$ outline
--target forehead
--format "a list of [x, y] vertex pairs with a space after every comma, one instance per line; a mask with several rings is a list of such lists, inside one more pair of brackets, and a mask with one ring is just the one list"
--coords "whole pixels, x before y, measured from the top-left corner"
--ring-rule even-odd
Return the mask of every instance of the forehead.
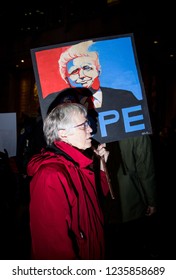
[[86, 118], [83, 113], [75, 111], [73, 115], [73, 119], [76, 120], [83, 120], [83, 122]]
[[74, 66], [78, 66], [89, 65], [94, 65], [95, 63], [94, 64], [94, 59], [88, 56], [87, 57], [83, 56], [85, 57], [79, 57], [72, 60], [67, 63], [67, 68], [70, 68]]

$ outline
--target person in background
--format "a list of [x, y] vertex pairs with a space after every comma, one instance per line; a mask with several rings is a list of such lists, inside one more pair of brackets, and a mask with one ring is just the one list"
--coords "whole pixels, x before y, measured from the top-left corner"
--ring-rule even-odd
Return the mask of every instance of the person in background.
[[152, 257], [150, 253], [157, 254], [157, 248], [156, 244], [157, 238], [157, 224], [158, 224], [156, 216], [158, 199], [157, 194], [157, 187], [154, 162], [152, 146], [151, 140], [149, 135], [133, 137], [110, 143], [107, 143], [107, 148], [110, 152], [110, 154], [107, 165], [112, 186], [115, 196], [115, 200], [112, 201], [109, 197], [107, 197], [105, 210], [107, 219], [108, 240], [107, 240], [109, 248], [108, 253], [110, 257], [126, 259], [139, 259], [147, 257]]
[[67, 103], [80, 103], [80, 92], [78, 88], [66, 88], [60, 92], [59, 91], [53, 101], [49, 104], [47, 112], [47, 116], [58, 104]]
[[[91, 149], [91, 134], [92, 130], [87, 119], [87, 111], [85, 107], [80, 104], [70, 102], [61, 104], [52, 109], [44, 121], [43, 130], [47, 145], [40, 154], [34, 155], [28, 164], [27, 169], [28, 175], [32, 177], [30, 184], [30, 224], [32, 248], [32, 259], [63, 259], [61, 260], [70, 259], [104, 259], [105, 255], [104, 232], [104, 219], [99, 198], [99, 192], [98, 188], [100, 187], [104, 195], [108, 194], [109, 189], [103, 163], [107, 161], [109, 154], [105, 147], [105, 144], [100, 144], [94, 152], [99, 162], [100, 169], [98, 174], [95, 174], [93, 167], [93, 159], [87, 155], [85, 151]], [[99, 185], [95, 185], [97, 180], [96, 175], [100, 176]]]

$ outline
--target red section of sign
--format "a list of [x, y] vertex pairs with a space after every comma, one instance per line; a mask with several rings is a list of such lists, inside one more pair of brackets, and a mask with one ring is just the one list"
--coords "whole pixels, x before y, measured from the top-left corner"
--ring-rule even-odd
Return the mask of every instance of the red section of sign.
[[60, 75], [58, 61], [62, 52], [69, 48], [69, 46], [65, 47], [55, 48], [52, 49], [39, 51], [35, 53], [36, 57], [37, 64], [40, 83], [41, 86], [42, 96], [44, 98], [50, 94], [56, 92], [57, 92], [67, 87], [67, 85], [61, 77]]

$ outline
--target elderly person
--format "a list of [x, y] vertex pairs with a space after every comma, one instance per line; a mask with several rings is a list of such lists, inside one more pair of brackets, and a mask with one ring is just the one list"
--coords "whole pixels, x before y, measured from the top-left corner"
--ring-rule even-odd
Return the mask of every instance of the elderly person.
[[[47, 144], [46, 149], [43, 149], [41, 153], [34, 156], [28, 164], [28, 175], [32, 177], [30, 184], [30, 225], [32, 244], [32, 259], [39, 259], [100, 259], [104, 259], [104, 220], [101, 207], [96, 183], [97, 181], [93, 167], [93, 162], [92, 157], [85, 153], [87, 149], [91, 148], [91, 134], [92, 130], [87, 119], [87, 111], [83, 105], [75, 103], [65, 103], [57, 106], [50, 112], [44, 121], [43, 129]], [[105, 148], [105, 144], [100, 144], [94, 152], [99, 161], [99, 184], [104, 195], [108, 194], [108, 184], [104, 170], [104, 164], [107, 160], [109, 153]]]

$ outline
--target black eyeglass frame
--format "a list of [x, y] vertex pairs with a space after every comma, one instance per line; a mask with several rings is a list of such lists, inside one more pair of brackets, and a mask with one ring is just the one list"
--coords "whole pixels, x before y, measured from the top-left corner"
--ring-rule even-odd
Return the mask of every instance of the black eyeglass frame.
[[87, 120], [86, 121], [78, 125], [72, 127], [75, 128], [79, 127], [84, 126], [84, 129], [86, 129], [91, 126], [90, 122], [91, 121]]

